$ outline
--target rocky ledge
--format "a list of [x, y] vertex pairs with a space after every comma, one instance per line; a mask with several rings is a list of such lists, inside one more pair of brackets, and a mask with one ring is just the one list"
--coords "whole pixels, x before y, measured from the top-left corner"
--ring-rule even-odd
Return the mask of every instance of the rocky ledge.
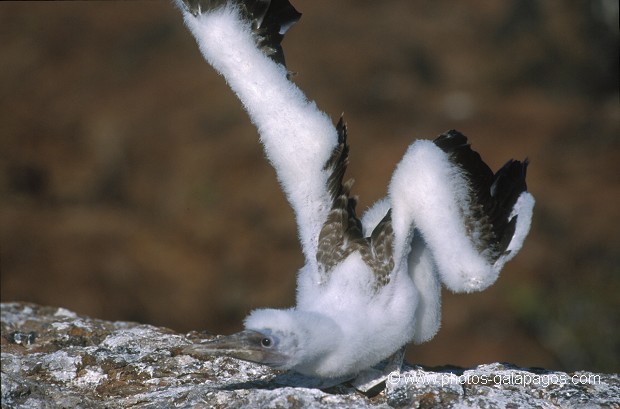
[[130, 322], [111, 322], [80, 316], [66, 309], [22, 303], [3, 303], [1, 307], [2, 408], [177, 408], [244, 407], [289, 408], [312, 407], [388, 408], [392, 407], [503, 408], [529, 407], [558, 408], [607, 407], [620, 408], [620, 377], [616, 374], [598, 374], [583, 371], [568, 373], [538, 369], [525, 369], [506, 364], [495, 363], [466, 369], [452, 367], [432, 368], [406, 366], [401, 374], [388, 379], [384, 388], [371, 396], [363, 395], [347, 384], [324, 389], [313, 388], [311, 379], [228, 358], [218, 358], [202, 361], [180, 353], [181, 348], [202, 337], [200, 333], [178, 334], [168, 329]]

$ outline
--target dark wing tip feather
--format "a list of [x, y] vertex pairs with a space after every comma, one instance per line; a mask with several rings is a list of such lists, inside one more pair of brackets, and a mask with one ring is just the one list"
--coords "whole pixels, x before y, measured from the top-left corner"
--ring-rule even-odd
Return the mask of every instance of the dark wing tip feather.
[[301, 15], [287, 0], [180, 0], [188, 11], [195, 16], [209, 10], [213, 10], [229, 4], [237, 6], [243, 18], [251, 22], [253, 34], [257, 45], [263, 53], [276, 62], [285, 66], [285, 60], [281, 43], [287, 30], [300, 19]]
[[470, 183], [474, 184], [474, 190], [481, 190], [487, 188], [492, 183], [493, 177], [493, 172], [486, 164], [478, 153], [472, 149], [467, 137], [455, 130], [451, 130], [434, 139], [435, 144], [450, 156], [451, 160], [463, 169], [470, 175]]
[[292, 6], [288, 0], [266, 0], [261, 1], [249, 1], [249, 3], [267, 3], [267, 7], [262, 14], [257, 14], [261, 19], [253, 18], [253, 31], [255, 35], [258, 46], [265, 54], [279, 64], [286, 66], [284, 55], [281, 43], [287, 30], [301, 18], [301, 14]]
[[516, 225], [516, 217], [510, 218], [514, 206], [521, 193], [527, 190], [525, 179], [528, 161], [509, 160], [495, 175], [482, 159], [480, 155], [472, 149], [465, 136], [456, 130], [451, 130], [437, 137], [434, 142], [437, 146], [449, 155], [451, 161], [462, 169], [470, 186], [470, 209], [466, 209], [465, 214], [469, 214], [470, 220], [465, 221], [471, 235], [477, 237], [476, 244], [480, 251], [486, 253], [494, 261], [505, 252], [514, 234]]
[[526, 158], [524, 161], [510, 160], [494, 175], [493, 182], [489, 188], [490, 194], [495, 202], [493, 222], [494, 222], [494, 230], [499, 241], [497, 250], [500, 256], [505, 252], [515, 231], [518, 216], [509, 219], [512, 210], [521, 193], [527, 191], [526, 178], [526, 172], [529, 162]]

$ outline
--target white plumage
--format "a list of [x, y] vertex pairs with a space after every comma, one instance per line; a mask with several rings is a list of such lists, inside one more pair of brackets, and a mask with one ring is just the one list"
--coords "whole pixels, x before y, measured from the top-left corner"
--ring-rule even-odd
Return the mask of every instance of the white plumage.
[[241, 101], [258, 130], [268, 158], [276, 170], [280, 182], [295, 212], [298, 225], [302, 246], [307, 260], [313, 260], [316, 253], [319, 232], [330, 206], [326, 186], [328, 174], [323, 168], [337, 142], [337, 133], [329, 117], [318, 109], [314, 103], [309, 101], [298, 87], [287, 79], [287, 69], [273, 61], [257, 48], [251, 31], [250, 22], [242, 20], [233, 1], [222, 6], [195, 16], [184, 10], [185, 22], [197, 40], [201, 51], [209, 63], [222, 75]]
[[388, 195], [368, 210], [360, 223], [355, 214], [355, 200], [349, 196], [350, 183], [341, 183], [348, 159], [346, 127], [341, 120], [337, 127], [288, 78], [279, 43], [284, 33], [300, 16], [286, 0], [178, 0], [186, 22], [207, 61], [222, 75], [241, 101], [259, 132], [261, 141], [295, 214], [306, 262], [298, 274], [297, 306], [286, 310], [263, 309], [252, 312], [245, 320], [246, 330], [241, 333], [188, 347], [187, 352], [198, 356], [223, 354], [323, 378], [353, 377], [400, 351], [410, 342], [420, 343], [432, 339], [440, 325], [440, 282], [455, 292], [479, 291], [493, 284], [504, 264], [518, 252], [529, 230], [534, 200], [525, 187], [526, 162], [511, 161], [494, 175], [469, 146], [465, 137], [453, 130], [433, 141], [417, 141], [410, 146], [395, 171], [389, 186]]

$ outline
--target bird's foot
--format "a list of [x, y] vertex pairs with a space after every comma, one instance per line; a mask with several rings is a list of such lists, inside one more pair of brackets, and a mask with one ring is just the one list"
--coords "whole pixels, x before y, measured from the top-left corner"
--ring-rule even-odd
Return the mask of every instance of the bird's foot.
[[384, 364], [381, 364], [376, 367], [370, 368], [359, 373], [358, 375], [351, 383], [357, 390], [365, 394], [372, 394], [374, 390], [378, 392], [385, 387], [385, 382], [388, 381], [391, 376], [399, 375], [402, 365], [404, 359], [405, 347], [403, 347], [387, 359]]

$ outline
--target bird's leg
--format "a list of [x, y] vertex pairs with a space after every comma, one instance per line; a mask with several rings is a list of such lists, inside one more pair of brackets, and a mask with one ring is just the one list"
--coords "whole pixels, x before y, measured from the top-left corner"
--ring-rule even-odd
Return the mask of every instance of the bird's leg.
[[361, 392], [366, 393], [379, 386], [388, 379], [389, 375], [395, 373], [399, 376], [404, 358], [404, 356], [406, 347], [402, 347], [386, 360], [384, 366], [381, 364], [363, 371], [351, 382], [354, 387]]
[[386, 365], [383, 371], [389, 374], [395, 371], [399, 376], [401, 370], [404, 359], [405, 352], [406, 350], [406, 346], [403, 346], [390, 357], [389, 357]]

